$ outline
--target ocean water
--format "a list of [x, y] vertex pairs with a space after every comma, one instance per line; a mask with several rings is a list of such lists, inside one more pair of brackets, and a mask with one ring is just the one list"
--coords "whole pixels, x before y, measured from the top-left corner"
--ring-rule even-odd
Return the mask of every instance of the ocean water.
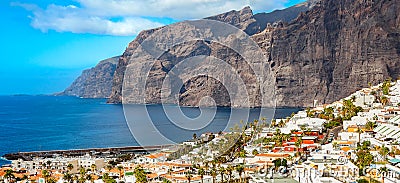
[[[106, 104], [106, 99], [84, 99], [73, 97], [47, 96], [0, 96], [0, 156], [7, 153], [33, 151], [74, 149], [129, 146], [134, 146], [139, 145], [130, 131], [125, 118], [122, 105]], [[234, 121], [247, 120], [240, 117], [240, 114], [245, 112], [245, 109], [218, 108], [212, 121], [205, 127], [199, 130], [182, 130], [176, 127], [163, 112], [163, 107], [160, 105], [131, 105], [129, 111], [138, 111], [145, 106], [149, 112], [150, 117], [161, 132], [176, 142], [191, 139], [194, 132], [199, 134], [206, 131], [217, 132], [223, 128], [229, 119]], [[273, 110], [269, 108], [270, 112], [275, 114], [275, 118], [279, 118], [287, 116], [294, 112], [300, 110], [296, 108], [284, 108]], [[189, 117], [196, 117], [201, 113], [199, 108], [183, 108], [182, 110], [185, 115]], [[247, 122], [259, 117], [260, 109], [251, 109]], [[145, 115], [140, 113], [138, 114], [133, 114], [128, 118], [141, 119]], [[8, 163], [0, 159], [0, 165]], [[233, 112], [237, 116], [230, 116]], [[208, 112], [207, 109], [202, 112]]]

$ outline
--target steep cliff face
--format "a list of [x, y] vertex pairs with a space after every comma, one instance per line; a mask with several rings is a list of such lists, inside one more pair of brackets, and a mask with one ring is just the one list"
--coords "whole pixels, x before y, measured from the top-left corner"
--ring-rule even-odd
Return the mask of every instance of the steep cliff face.
[[400, 56], [399, 1], [383, 0], [373, 1], [357, 0], [353, 1], [339, 0], [325, 0], [310, 11], [300, 16], [293, 22], [286, 26], [268, 30], [252, 37], [264, 47], [272, 63], [277, 79], [277, 95], [279, 105], [288, 106], [310, 106], [313, 100], [317, 100], [323, 103], [329, 103], [349, 95], [362, 87], [367, 87], [369, 82], [376, 84], [389, 77], [396, 78], [400, 75]]
[[[312, 6], [311, 3], [305, 3], [283, 10], [275, 11], [271, 13], [265, 13], [253, 15], [253, 13], [249, 6], [239, 11], [232, 11], [218, 15], [206, 18], [206, 19], [215, 20], [227, 23], [237, 27], [245, 32], [250, 35], [260, 32], [265, 28], [268, 23], [272, 23], [279, 20], [286, 21], [290, 21], [297, 17], [300, 13], [305, 11]], [[121, 103], [122, 99], [122, 84], [127, 64], [132, 58], [132, 54], [139, 45], [149, 36], [160, 28], [155, 29], [143, 31], [137, 36], [137, 38], [130, 43], [124, 53], [121, 57], [119, 61], [113, 81], [113, 85], [112, 90], [108, 103]], [[200, 100], [196, 100], [189, 102], [183, 102], [185, 101], [190, 101], [183, 98], [180, 100], [182, 105], [193, 105], [197, 102]], [[222, 100], [218, 100], [217, 105], [228, 106], [229, 102]], [[192, 98], [197, 98], [193, 96], [189, 96], [194, 93], [186, 93], [181, 95]], [[153, 99], [151, 100], [146, 100], [152, 103], [157, 103], [159, 99]], [[212, 92], [213, 85], [211, 84], [208, 92]], [[205, 78], [197, 78], [197, 80], [201, 80]], [[216, 53], [219, 51], [215, 50], [213, 51]], [[225, 57], [220, 59], [226, 59]], [[185, 44], [184, 46], [189, 46]], [[215, 91], [214, 93], [219, 93]]]
[[61, 95], [74, 96], [86, 98], [107, 98], [111, 95], [112, 82], [114, 75], [118, 62], [119, 57], [113, 57], [100, 62], [94, 67], [90, 69], [84, 70], [80, 76], [66, 89], [62, 92], [56, 95]]
[[[400, 31], [399, 0], [356, 0], [352, 1], [342, 0], [311, 1], [303, 6], [314, 7], [305, 13], [300, 13], [309, 8], [297, 9], [299, 14], [295, 20], [270, 24], [266, 21], [267, 17], [263, 14], [253, 15], [250, 9], [246, 8], [240, 11], [234, 11], [208, 18], [229, 23], [245, 31], [258, 43], [269, 59], [264, 61], [270, 63], [276, 79], [276, 94], [278, 106], [310, 106], [315, 99], [323, 103], [328, 103], [346, 96], [360, 88], [368, 86], [368, 82], [377, 83], [389, 77], [396, 78], [400, 75]], [[240, 58], [226, 48], [203, 42], [193, 42], [180, 45], [182, 48], [175, 48], [166, 53], [158, 62], [160, 67], [155, 67], [149, 76], [150, 80], [154, 80], [154, 88], [146, 98], [148, 103], [158, 103], [160, 98], [159, 83], [169, 70], [162, 66], [168, 65], [172, 68], [181, 58], [197, 55], [211, 55], [228, 62], [235, 62], [235, 68], [246, 68], [245, 64], [240, 62]], [[183, 84], [180, 93], [179, 104], [184, 105], [197, 105], [203, 96], [213, 96], [216, 103], [223, 106], [231, 105], [229, 98], [221, 84], [208, 78], [196, 77]], [[121, 102], [121, 90], [126, 66], [136, 47], [156, 30], [149, 30], [141, 33], [134, 41], [130, 43], [124, 54], [120, 59], [114, 78], [113, 90], [109, 102], [114, 103]], [[257, 102], [258, 91], [252, 91], [250, 97], [254, 106], [260, 105]], [[252, 79], [247, 81], [246, 87], [254, 88]], [[250, 74], [243, 70], [242, 75]], [[282, 18], [274, 20], [286, 20]]]

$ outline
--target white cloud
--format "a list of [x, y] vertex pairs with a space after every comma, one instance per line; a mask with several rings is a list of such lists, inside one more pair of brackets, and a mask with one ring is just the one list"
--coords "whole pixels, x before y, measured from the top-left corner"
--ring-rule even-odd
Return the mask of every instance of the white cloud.
[[250, 4], [253, 10], [270, 10], [283, 7], [287, 0], [214, 0], [77, 0], [82, 6], [90, 10], [94, 14], [105, 16], [111, 16], [109, 15], [118, 16], [124, 15], [133, 16], [141, 16], [164, 17], [169, 17], [177, 19], [197, 19], [218, 14], [232, 10], [238, 10]]
[[69, 5], [65, 6], [50, 4], [44, 9], [32, 4], [11, 3], [15, 6], [20, 6], [32, 12], [31, 18], [32, 20], [31, 25], [35, 28], [39, 29], [44, 32], [51, 30], [62, 32], [85, 33], [113, 35], [136, 35], [142, 30], [162, 26], [163, 22], [158, 22], [151, 18], [145, 18], [143, 17], [166, 18], [172, 18], [178, 20], [203, 18], [236, 9], [240, 9], [249, 4], [257, 11], [264, 10], [270, 10], [283, 7], [286, 0], [192, 0], [75, 0], [78, 5]]

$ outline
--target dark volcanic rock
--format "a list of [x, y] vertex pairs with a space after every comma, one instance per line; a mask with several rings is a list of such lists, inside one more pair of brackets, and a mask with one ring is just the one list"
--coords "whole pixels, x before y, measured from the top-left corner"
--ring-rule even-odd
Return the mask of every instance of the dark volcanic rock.
[[[368, 86], [368, 82], [375, 84], [384, 80], [389, 77], [395, 78], [399, 77], [400, 71], [400, 4], [399, 0], [356, 0], [352, 1], [344, 0], [324, 0], [320, 1], [310, 1], [302, 6], [292, 7], [291, 14], [283, 12], [275, 12], [279, 17], [272, 18], [264, 14], [253, 15], [249, 7], [239, 11], [234, 11], [207, 18], [229, 23], [247, 32], [266, 54], [268, 59], [263, 61], [271, 65], [276, 79], [276, 94], [278, 106], [312, 106], [314, 99], [324, 103], [329, 103], [344, 97], [361, 88]], [[198, 54], [203, 55], [210, 55], [235, 64], [235, 68], [247, 68], [232, 51], [220, 46], [207, 43], [194, 42], [180, 45], [182, 47], [169, 50], [157, 63], [150, 76], [150, 80], [154, 80], [154, 85], [146, 96], [146, 103], [158, 103], [160, 96], [159, 88], [161, 80], [180, 59]], [[184, 83], [180, 93], [179, 104], [184, 105], [197, 105], [203, 96], [213, 96], [218, 105], [227, 105], [231, 104], [219, 83], [203, 77], [195, 77]], [[122, 84], [126, 67], [134, 51], [142, 41], [156, 30], [148, 30], [141, 33], [134, 41], [130, 43], [124, 54], [120, 59], [114, 78], [113, 90], [109, 102], [114, 103], [121, 103], [121, 96]], [[253, 106], [259, 105], [256, 101], [259, 93], [255, 90], [249, 93]], [[249, 88], [254, 88], [254, 81], [250, 79], [245, 85]], [[244, 69], [241, 76], [252, 75]], [[298, 17], [294, 20], [290, 21], [292, 17]]]
[[[206, 18], [207, 19], [219, 21], [223, 22], [228, 23], [239, 28], [245, 32], [250, 35], [261, 31], [268, 23], [272, 23], [277, 20], [291, 21], [292, 19], [288, 18], [288, 15], [293, 18], [298, 16], [299, 13], [308, 10], [303, 7], [310, 7], [309, 3], [303, 3], [303, 4], [293, 7], [288, 10], [291, 12], [286, 12], [285, 10], [279, 11], [280, 13], [272, 12], [270, 17], [268, 12], [261, 15], [254, 15], [250, 7], [246, 7], [239, 11], [232, 11], [218, 15]], [[158, 29], [154, 29], [143, 31], [139, 34], [135, 40], [130, 43], [122, 56], [119, 61], [113, 81], [112, 93], [108, 101], [110, 103], [121, 103], [122, 99], [122, 85], [125, 72], [127, 64], [131, 60], [132, 54], [139, 45], [149, 36], [161, 28], [156, 28]], [[263, 17], [269, 20], [263, 20], [262, 23], [257, 23], [257, 17]], [[154, 101], [151, 103], [157, 103], [159, 99], [155, 100], [146, 100], [149, 101]], [[225, 106], [228, 102], [222, 102], [225, 104], [220, 104]], [[187, 96], [190, 94], [187, 93], [181, 96]], [[191, 105], [196, 102], [192, 102], [189, 104], [186, 105]], [[182, 99], [181, 101], [187, 101]], [[194, 100], [197, 102], [200, 100]], [[218, 51], [214, 52], [217, 53]]]
[[112, 82], [117, 65], [119, 56], [104, 60], [100, 62], [94, 67], [90, 69], [84, 70], [80, 76], [64, 91], [56, 95], [76, 96], [78, 97], [89, 98], [107, 98], [111, 95]]
[[324, 103], [329, 103], [347, 96], [360, 88], [368, 86], [368, 82], [375, 84], [384, 81], [387, 77], [397, 78], [400, 73], [400, 66], [399, 62], [400, 56], [400, 20], [399, 15], [400, 1], [382, 0], [377, 1], [361, 0], [350, 1], [342, 0], [325, 0], [308, 12], [300, 16], [293, 22], [285, 27], [273, 29], [254, 36], [266, 49], [271, 61], [277, 78], [277, 90], [278, 104], [285, 106], [311, 106], [314, 99]]

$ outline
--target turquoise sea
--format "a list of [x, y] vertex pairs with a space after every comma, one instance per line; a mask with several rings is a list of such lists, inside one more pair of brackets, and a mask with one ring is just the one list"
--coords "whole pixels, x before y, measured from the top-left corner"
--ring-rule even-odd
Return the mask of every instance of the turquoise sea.
[[[74, 149], [110, 147], [133, 146], [139, 145], [131, 134], [125, 119], [122, 105], [110, 104], [106, 104], [106, 99], [83, 99], [75, 97], [47, 96], [0, 96], [0, 156], [7, 153], [32, 151]], [[160, 125], [167, 135], [177, 141], [183, 141], [192, 138], [193, 131], [174, 130], [174, 124], [169, 122], [168, 118], [162, 114], [163, 110], [162, 105], [145, 105], [148, 109], [150, 117], [154, 120], [156, 125]], [[235, 112], [236, 109], [226, 108], [218, 108], [212, 123], [203, 129], [195, 132], [200, 133], [209, 131], [216, 132], [223, 129], [221, 124], [224, 124], [229, 119], [231, 112]], [[275, 118], [279, 118], [287, 116], [293, 112], [297, 112], [299, 108], [283, 108], [275, 110]], [[195, 116], [199, 114], [199, 108], [183, 108], [184, 114], [188, 116]], [[250, 117], [246, 121], [251, 121], [259, 115], [260, 109], [251, 109]], [[0, 165], [9, 163], [0, 159]], [[244, 120], [237, 117], [237, 121]], [[138, 105], [135, 107], [144, 107]]]

